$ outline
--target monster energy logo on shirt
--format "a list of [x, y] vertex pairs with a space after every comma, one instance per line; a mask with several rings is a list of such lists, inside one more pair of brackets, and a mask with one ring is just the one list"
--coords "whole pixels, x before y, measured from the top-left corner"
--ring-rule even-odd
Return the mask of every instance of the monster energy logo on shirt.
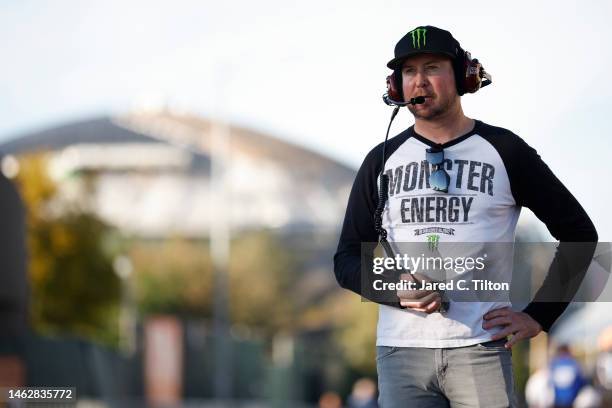
[[435, 234], [433, 234], [427, 236], [427, 242], [430, 250], [433, 251], [437, 249], [439, 241], [440, 236]]
[[423, 46], [427, 45], [426, 44], [426, 31], [428, 31], [424, 28], [417, 28], [413, 30], [408, 33], [411, 34], [412, 38], [413, 48], [417, 48], [420, 49], [421, 47], [421, 34], [422, 36], [423, 42]]

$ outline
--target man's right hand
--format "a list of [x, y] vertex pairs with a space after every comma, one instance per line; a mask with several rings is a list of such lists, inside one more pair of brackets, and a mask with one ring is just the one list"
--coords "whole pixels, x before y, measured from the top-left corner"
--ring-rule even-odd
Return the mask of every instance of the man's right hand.
[[424, 276], [418, 273], [416, 274], [401, 274], [399, 279], [407, 281], [413, 281], [418, 280], [415, 290], [398, 290], [397, 295], [400, 301], [400, 305], [411, 309], [412, 310], [427, 313], [429, 314], [438, 311], [443, 301], [439, 292], [430, 290], [420, 290], [421, 284], [422, 281], [431, 282], [431, 280]]

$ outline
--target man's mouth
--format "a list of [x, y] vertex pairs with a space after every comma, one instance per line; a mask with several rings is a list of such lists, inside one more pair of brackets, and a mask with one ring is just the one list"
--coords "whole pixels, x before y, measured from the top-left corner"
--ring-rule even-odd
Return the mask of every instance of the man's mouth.
[[416, 104], [414, 105], [415, 109], [418, 109], [420, 107], [424, 107], [424, 105], [428, 104], [428, 103], [433, 97], [430, 95], [418, 95], [413, 98], [424, 98], [423, 102], [418, 104]]

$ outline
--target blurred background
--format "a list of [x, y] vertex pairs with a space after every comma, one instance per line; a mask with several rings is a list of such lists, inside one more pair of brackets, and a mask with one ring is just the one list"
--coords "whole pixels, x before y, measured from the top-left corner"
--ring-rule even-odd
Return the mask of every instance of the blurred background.
[[[76, 386], [80, 406], [373, 407], [376, 394], [375, 337], [377, 307], [337, 287], [331, 266], [348, 196], [357, 168], [369, 150], [382, 141], [391, 111], [381, 100], [395, 43], [410, 29], [427, 23], [447, 29], [492, 73], [494, 85], [462, 99], [466, 115], [512, 130], [532, 145], [582, 204], [596, 224], [601, 242], [612, 240], [609, 131], [612, 82], [606, 79], [612, 56], [610, 47], [612, 7], [608, 2], [549, 1], [500, 3], [487, 8], [455, 2], [265, 1], [4, 1], [0, 7], [0, 47], [4, 52], [0, 82], [0, 272], [0, 386]], [[612, 379], [612, 320], [608, 302], [573, 304], [551, 332], [514, 348], [515, 378], [522, 406], [549, 406], [545, 396], [559, 364], [566, 389], [589, 391], [583, 406], [608, 406]], [[524, 209], [517, 237], [520, 242], [553, 240], [534, 216]], [[392, 135], [412, 125], [412, 117], [403, 110], [393, 124]], [[598, 253], [603, 273], [609, 272], [609, 250]], [[535, 254], [525, 254], [524, 264], [536, 263]], [[526, 387], [529, 376], [535, 397], [530, 399]]]

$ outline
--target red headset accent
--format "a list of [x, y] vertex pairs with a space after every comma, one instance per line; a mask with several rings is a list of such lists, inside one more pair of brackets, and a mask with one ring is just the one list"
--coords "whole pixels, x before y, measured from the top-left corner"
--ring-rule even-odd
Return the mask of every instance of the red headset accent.
[[[398, 82], [395, 76], [395, 69], [392, 74], [386, 77], [387, 93], [388, 99], [391, 102], [403, 102], [403, 92], [401, 92], [401, 88], [398, 89]], [[386, 98], [383, 96], [383, 100]]]
[[472, 59], [469, 51], [465, 51], [465, 58], [463, 59], [464, 65], [463, 71], [464, 73], [463, 82], [461, 85], [461, 90], [465, 93], [474, 93], [482, 87], [492, 83], [492, 77], [484, 69], [481, 63], [476, 59]]

